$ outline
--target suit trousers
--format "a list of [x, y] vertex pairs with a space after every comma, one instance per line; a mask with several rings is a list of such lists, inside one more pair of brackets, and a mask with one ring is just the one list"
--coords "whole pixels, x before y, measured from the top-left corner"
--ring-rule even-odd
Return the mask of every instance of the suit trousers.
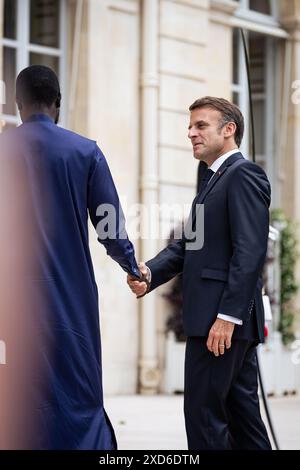
[[230, 350], [225, 350], [224, 355], [216, 357], [206, 347], [207, 338], [201, 337], [188, 337], [186, 346], [184, 407], [185, 421], [189, 450], [228, 450], [232, 449], [255, 450], [271, 450], [271, 446], [265, 426], [262, 420], [259, 407], [257, 373], [256, 342], [245, 340], [233, 340]]

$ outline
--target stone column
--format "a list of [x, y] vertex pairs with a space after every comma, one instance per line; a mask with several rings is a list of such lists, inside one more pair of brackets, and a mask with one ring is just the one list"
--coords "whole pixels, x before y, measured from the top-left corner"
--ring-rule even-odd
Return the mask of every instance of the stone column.
[[[158, 0], [144, 0], [142, 7], [142, 70], [141, 79], [142, 101], [142, 119], [141, 142], [142, 157], [141, 194], [141, 201], [146, 211], [145, 216], [150, 213], [151, 207], [157, 204], [158, 184], [158, 69], [158, 10], [159, 4]], [[139, 368], [139, 388], [141, 393], [156, 393], [158, 389], [159, 378], [158, 369], [157, 345], [156, 310], [156, 299], [155, 294], [142, 298], [140, 312], [140, 328], [141, 334]], [[157, 251], [157, 240], [146, 232], [146, 238], [141, 241], [141, 255], [143, 260], [147, 260], [155, 255]], [[159, 221], [154, 217], [151, 221], [142, 218], [142, 228], [148, 232], [151, 226], [151, 234], [157, 234], [156, 225]]]

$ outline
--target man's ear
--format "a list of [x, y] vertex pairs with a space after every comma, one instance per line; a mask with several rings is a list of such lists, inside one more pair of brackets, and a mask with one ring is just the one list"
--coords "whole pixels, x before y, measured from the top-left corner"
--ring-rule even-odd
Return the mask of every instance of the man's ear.
[[236, 124], [233, 122], [227, 122], [224, 128], [224, 137], [230, 138], [230, 137], [234, 136], [237, 127]]

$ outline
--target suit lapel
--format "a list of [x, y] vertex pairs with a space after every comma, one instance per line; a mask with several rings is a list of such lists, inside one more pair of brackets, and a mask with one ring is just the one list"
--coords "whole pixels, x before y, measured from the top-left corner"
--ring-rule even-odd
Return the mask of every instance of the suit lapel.
[[211, 180], [200, 197], [195, 199], [194, 206], [194, 213], [192, 208], [191, 214], [192, 218], [192, 223], [191, 227], [194, 227], [195, 221], [199, 214], [200, 206], [203, 202], [208, 193], [212, 190], [215, 185], [225, 173], [228, 168], [234, 163], [239, 160], [244, 159], [244, 158], [240, 152], [237, 152], [229, 157], [221, 166]]
[[217, 171], [210, 181], [197, 202], [199, 204], [201, 204], [204, 200], [208, 193], [212, 190], [215, 185], [230, 166], [237, 161], [244, 158], [240, 152], [236, 152], [238, 153], [233, 154], [226, 160], [225, 161]]

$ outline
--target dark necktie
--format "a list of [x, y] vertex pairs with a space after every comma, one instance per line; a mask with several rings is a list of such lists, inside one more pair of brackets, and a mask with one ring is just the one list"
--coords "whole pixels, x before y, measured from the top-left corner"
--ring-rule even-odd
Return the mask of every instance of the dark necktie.
[[196, 195], [200, 192], [199, 191], [202, 179], [203, 179], [204, 174], [208, 168], [207, 164], [203, 161], [200, 160], [198, 166], [197, 178], [197, 182]]
[[210, 169], [206, 169], [206, 170], [203, 175], [202, 179], [200, 183], [198, 196], [200, 196], [204, 191], [207, 185], [211, 178], [214, 174], [214, 171]]
[[196, 213], [196, 204], [199, 204], [199, 199], [201, 195], [204, 191], [209, 181], [214, 174], [214, 171], [210, 169], [207, 169], [203, 171], [203, 173], [202, 178], [199, 185], [199, 191], [194, 202], [194, 204], [192, 208], [192, 230], [195, 231]]

